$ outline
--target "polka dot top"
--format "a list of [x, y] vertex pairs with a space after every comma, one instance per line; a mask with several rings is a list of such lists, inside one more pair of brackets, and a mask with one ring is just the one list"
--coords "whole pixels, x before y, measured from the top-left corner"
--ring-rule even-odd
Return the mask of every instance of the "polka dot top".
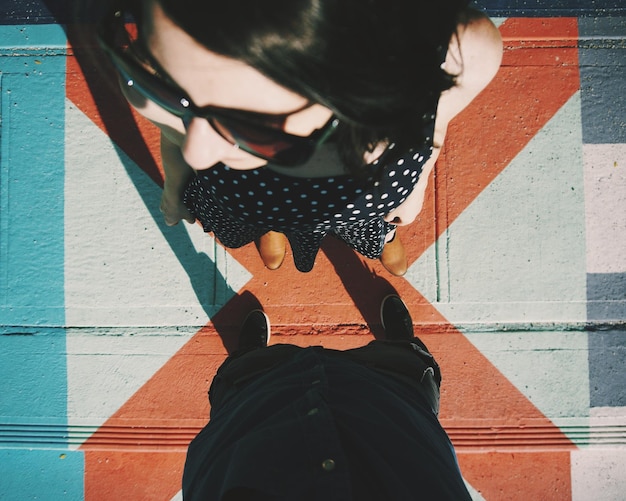
[[[396, 228], [383, 220], [384, 216], [405, 201], [417, 182], [424, 164], [432, 153], [432, 137], [434, 129], [434, 113], [427, 132], [427, 142], [423, 147], [412, 149], [399, 157], [393, 155], [394, 144], [390, 144], [384, 155], [369, 165], [369, 175], [364, 179], [357, 179], [350, 175], [304, 178], [280, 174], [266, 167], [249, 170], [234, 170], [221, 163], [197, 174], [186, 190], [184, 200], [187, 207], [202, 224], [205, 232], [213, 232], [220, 242], [227, 247], [235, 248], [248, 244], [270, 230], [283, 232], [289, 240], [297, 269], [304, 272], [312, 269], [323, 238], [328, 234], [338, 237], [364, 256], [375, 259], [381, 254], [386, 234]], [[386, 163], [385, 158], [394, 158]]]

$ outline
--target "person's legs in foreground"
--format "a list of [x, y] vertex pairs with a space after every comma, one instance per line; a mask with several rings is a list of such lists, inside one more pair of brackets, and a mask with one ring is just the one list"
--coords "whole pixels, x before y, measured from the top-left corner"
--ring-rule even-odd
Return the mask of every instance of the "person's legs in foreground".
[[[189, 446], [183, 479], [185, 500], [256, 501], [301, 499], [306, 501], [403, 499], [471, 500], [461, 475], [451, 442], [438, 420], [440, 370], [433, 357], [413, 332], [413, 324], [407, 307], [397, 295], [383, 298], [380, 312], [387, 339], [373, 341], [361, 347], [346, 350], [278, 344], [267, 347], [270, 331], [269, 318], [260, 310], [251, 311], [242, 323], [238, 349], [222, 364], [213, 380], [209, 394], [211, 409], [209, 422]], [[391, 466], [395, 474], [387, 474]]]

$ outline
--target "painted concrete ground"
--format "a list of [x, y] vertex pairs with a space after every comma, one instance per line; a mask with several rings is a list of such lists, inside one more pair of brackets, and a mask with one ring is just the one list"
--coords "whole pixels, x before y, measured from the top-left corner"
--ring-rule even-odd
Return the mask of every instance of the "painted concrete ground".
[[[457, 449], [462, 470], [476, 500], [623, 500], [626, 496], [626, 120], [625, 88], [626, 12], [615, 7], [608, 16], [592, 15], [576, 2], [558, 2], [564, 8], [545, 17], [497, 17], [505, 43], [504, 63], [494, 82], [453, 124], [422, 215], [413, 226], [401, 229], [412, 263], [405, 278], [392, 278], [375, 262], [360, 258], [336, 241], [327, 240], [311, 274], [299, 274], [289, 261], [275, 273], [264, 269], [252, 245], [231, 252], [193, 226], [165, 227], [158, 211], [160, 173], [155, 131], [132, 114], [69, 45], [65, 31], [42, 15], [34, 25], [16, 2], [0, 29], [0, 500], [41, 500], [180, 499], [180, 479], [187, 443], [207, 421], [206, 392], [213, 374], [235, 342], [240, 317], [259, 301], [273, 321], [273, 341], [341, 348], [363, 345], [380, 332], [377, 304], [394, 289], [407, 301], [417, 328], [443, 367], [442, 421]], [[493, 14], [508, 15], [498, 2], [490, 3]], [[508, 12], [528, 16], [522, 8]]]

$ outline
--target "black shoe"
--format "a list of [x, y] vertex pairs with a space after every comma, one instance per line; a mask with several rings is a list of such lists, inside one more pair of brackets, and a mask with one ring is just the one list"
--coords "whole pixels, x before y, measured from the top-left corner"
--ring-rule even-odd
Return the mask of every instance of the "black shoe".
[[266, 347], [270, 338], [270, 325], [268, 316], [261, 310], [252, 310], [247, 316], [242, 325], [240, 332], [238, 350], [243, 350]]
[[413, 340], [414, 336], [413, 325], [411, 317], [405, 304], [399, 296], [395, 295], [388, 295], [382, 300], [380, 311], [381, 322], [386, 335], [386, 339], [391, 340]]

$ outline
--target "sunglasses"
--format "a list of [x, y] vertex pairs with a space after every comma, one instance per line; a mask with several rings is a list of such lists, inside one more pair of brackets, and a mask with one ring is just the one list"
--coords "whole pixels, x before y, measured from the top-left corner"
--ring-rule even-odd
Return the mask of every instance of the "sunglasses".
[[98, 39], [126, 86], [133, 89], [146, 99], [153, 102], [168, 112], [181, 118], [186, 128], [193, 118], [206, 119], [215, 131], [228, 142], [248, 153], [274, 164], [287, 167], [300, 165], [308, 161], [315, 151], [337, 128], [339, 120], [334, 116], [324, 125], [306, 137], [286, 133], [283, 129], [288, 117], [309, 107], [310, 103], [300, 109], [287, 114], [266, 114], [243, 110], [206, 106], [198, 107], [173, 80], [165, 76], [160, 76], [166, 74], [137, 37], [138, 25], [128, 14], [132, 14], [120, 8], [114, 8], [98, 24]]

